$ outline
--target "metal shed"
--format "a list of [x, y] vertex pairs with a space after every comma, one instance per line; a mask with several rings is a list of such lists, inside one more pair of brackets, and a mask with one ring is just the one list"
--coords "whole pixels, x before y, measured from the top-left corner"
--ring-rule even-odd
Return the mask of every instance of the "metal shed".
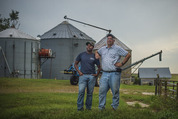
[[[98, 43], [95, 44], [95, 46], [94, 50], [97, 50], [104, 46], [106, 46], [107, 42], [107, 38], [105, 35], [105, 37], [101, 39]], [[115, 36], [115, 44], [121, 47], [127, 51], [131, 54], [132, 50], [128, 47], [122, 42], [117, 38]], [[121, 76], [123, 77], [121, 78], [129, 78], [131, 75], [131, 68], [128, 69], [124, 71], [123, 71]], [[124, 67], [127, 66], [131, 65], [131, 57], [126, 64], [125, 63]], [[121, 62], [123, 59], [123, 57], [121, 57]]]
[[80, 53], [86, 50], [86, 43], [87, 41], [91, 41], [95, 42], [94, 40], [83, 32], [78, 29], [66, 21], [64, 21], [58, 25], [45, 33], [41, 36], [40, 35], [41, 41], [41, 48], [52, 49], [52, 51], [56, 53], [56, 55], [55, 59], [51, 60], [52, 61], [49, 60], [42, 65], [42, 78], [51, 79], [55, 79], [53, 78], [60, 79], [70, 79], [70, 76], [63, 74], [63, 70], [68, 68], [70, 64], [72, 64], [75, 60], [76, 56]]
[[141, 80], [141, 85], [146, 84], [150, 84], [154, 85], [154, 81], [157, 77], [158, 74], [159, 76], [159, 78], [162, 79], [170, 79], [172, 77], [170, 71], [168, 67], [163, 67], [161, 68], [139, 68], [138, 73], [138, 75]]
[[[0, 33], [0, 46], [4, 52], [5, 55], [2, 54], [2, 52], [0, 52], [0, 77], [9, 77], [11, 74], [16, 77], [25, 78], [38, 78], [39, 66], [39, 62], [38, 53], [40, 45], [40, 40], [37, 40], [37, 39], [14, 28], [9, 28], [1, 32]], [[7, 61], [12, 72], [10, 73], [8, 70], [7, 63], [6, 65], [5, 61], [4, 57], [6, 57]]]

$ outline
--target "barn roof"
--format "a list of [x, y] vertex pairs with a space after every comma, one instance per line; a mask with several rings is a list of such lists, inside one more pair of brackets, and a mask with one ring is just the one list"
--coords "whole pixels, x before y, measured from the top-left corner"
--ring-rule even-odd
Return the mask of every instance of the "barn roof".
[[78, 29], [66, 21], [64, 21], [58, 25], [45, 33], [41, 36], [40, 37], [41, 39], [45, 39], [58, 38], [69, 38], [82, 39], [91, 40], [95, 41], [94, 40], [83, 32]]
[[25, 33], [24, 33], [21, 31], [14, 28], [9, 28], [0, 32], [0, 38], [17, 38], [30, 39], [37, 40], [37, 39]]
[[156, 79], [157, 78], [157, 74], [159, 74], [159, 78], [166, 78], [170, 79], [171, 78], [171, 74], [169, 68], [167, 67], [163, 68], [139, 68], [138, 72], [139, 78], [142, 78], [147, 79], [152, 78]]
[[[107, 36], [105, 36], [105, 37], [101, 39], [97, 44], [96, 42], [94, 49], [99, 49], [104, 46], [106, 45], [107, 41]], [[117, 38], [115, 36], [115, 44], [119, 46], [128, 51], [130, 51], [132, 50], [128, 47], [122, 42]]]

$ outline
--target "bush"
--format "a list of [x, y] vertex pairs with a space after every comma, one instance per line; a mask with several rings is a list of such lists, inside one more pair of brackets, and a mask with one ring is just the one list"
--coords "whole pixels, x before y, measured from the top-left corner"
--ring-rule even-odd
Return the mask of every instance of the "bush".
[[141, 84], [141, 80], [137, 77], [135, 77], [134, 76], [135, 80], [133, 84], [136, 85], [140, 85]]
[[162, 111], [157, 114], [157, 119], [177, 119], [178, 118], [178, 114], [175, 112], [173, 112], [169, 110], [164, 110], [166, 111]]
[[175, 100], [170, 98], [166, 98], [162, 97], [152, 96], [151, 101], [152, 101], [152, 105], [151, 103], [150, 108], [157, 112], [157, 119], [177, 119], [178, 117], [178, 100]]

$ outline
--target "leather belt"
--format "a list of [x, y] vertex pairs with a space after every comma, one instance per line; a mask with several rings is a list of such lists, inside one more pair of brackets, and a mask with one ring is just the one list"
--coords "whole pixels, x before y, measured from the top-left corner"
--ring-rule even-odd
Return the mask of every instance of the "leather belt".
[[118, 71], [102, 71], [105, 72], [109, 73], [116, 72]]
[[121, 72], [123, 70], [120, 68], [116, 68], [116, 70], [114, 71], [102, 71], [105, 72], [109, 72], [107, 73], [116, 72]]

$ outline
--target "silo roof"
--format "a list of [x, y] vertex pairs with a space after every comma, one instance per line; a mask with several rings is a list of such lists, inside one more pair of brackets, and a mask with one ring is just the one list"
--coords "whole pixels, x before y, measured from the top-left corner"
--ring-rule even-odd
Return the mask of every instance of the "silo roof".
[[71, 38], [80, 39], [93, 40], [92, 38], [87, 35], [83, 32], [78, 29], [66, 21], [64, 21], [58, 25], [45, 33], [41, 36], [39, 37], [42, 39], [46, 39], [61, 38]]
[[37, 39], [25, 33], [24, 33], [21, 31], [14, 28], [9, 28], [0, 32], [0, 38], [19, 38], [28, 39], [37, 40]]
[[[94, 49], [99, 49], [107, 44], [107, 36], [105, 36], [105, 37], [101, 39], [97, 44], [96, 42]], [[117, 38], [115, 36], [115, 43], [113, 43], [119, 46], [128, 51], [130, 51], [132, 50], [128, 47], [122, 42]]]
[[138, 72], [139, 76], [139, 78], [145, 78], [143, 79], [152, 78], [156, 79], [157, 77], [157, 73], [159, 76], [159, 78], [166, 78], [170, 79], [171, 78], [171, 74], [169, 68], [168, 67], [164, 67], [158, 68], [160, 67], [156, 67], [154, 68], [139, 68]]

